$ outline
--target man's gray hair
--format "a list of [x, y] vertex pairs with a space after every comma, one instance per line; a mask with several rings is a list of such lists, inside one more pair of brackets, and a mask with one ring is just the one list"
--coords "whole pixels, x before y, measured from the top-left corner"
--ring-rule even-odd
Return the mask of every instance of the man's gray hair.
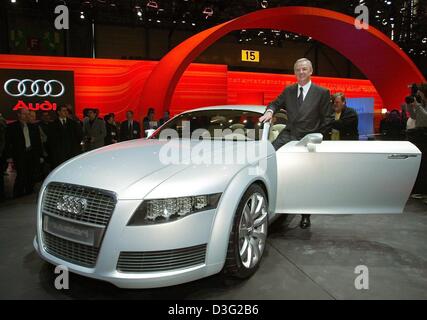
[[304, 62], [308, 63], [312, 71], [313, 69], [312, 63], [309, 59], [305, 58], [301, 58], [297, 60], [294, 65], [294, 70], [296, 66], [299, 63]]

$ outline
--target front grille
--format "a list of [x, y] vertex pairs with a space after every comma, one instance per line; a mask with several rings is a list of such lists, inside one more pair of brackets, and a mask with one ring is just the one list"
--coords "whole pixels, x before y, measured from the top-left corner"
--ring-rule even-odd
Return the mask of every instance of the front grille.
[[117, 270], [123, 272], [130, 272], [134, 273], [143, 272], [152, 272], [165, 271], [185, 268], [202, 264], [205, 262], [207, 244], [197, 246], [180, 249], [159, 251], [135, 252], [121, 252], [120, 255], [117, 266]]
[[[55, 236], [47, 232], [43, 232], [43, 244], [46, 251], [51, 254], [61, 259], [77, 264], [88, 267], [94, 267], [96, 262], [100, 246], [105, 228], [108, 224], [116, 204], [116, 199], [113, 193], [108, 191], [87, 187], [75, 185], [53, 182], [47, 186], [43, 195], [41, 210], [43, 214], [46, 214], [69, 219], [84, 223], [89, 223], [97, 225], [102, 229], [102, 233], [100, 233], [99, 242], [96, 247], [89, 246], [78, 243]], [[75, 197], [84, 199], [88, 202], [85, 210], [78, 214], [57, 209], [58, 202], [60, 202], [64, 196]]]
[[[42, 202], [42, 212], [78, 221], [91, 223], [102, 226], [106, 226], [115, 208], [116, 200], [114, 196], [111, 192], [87, 187], [60, 183], [50, 183], [45, 190]], [[66, 195], [75, 197], [87, 199], [87, 208], [80, 214], [75, 214], [57, 209], [57, 203]]]
[[49, 253], [57, 257], [70, 262], [73, 263], [88, 267], [94, 267], [95, 265], [98, 254], [98, 248], [93, 247], [84, 245], [63, 239], [52, 235], [46, 232], [43, 232], [43, 239], [45, 250]]

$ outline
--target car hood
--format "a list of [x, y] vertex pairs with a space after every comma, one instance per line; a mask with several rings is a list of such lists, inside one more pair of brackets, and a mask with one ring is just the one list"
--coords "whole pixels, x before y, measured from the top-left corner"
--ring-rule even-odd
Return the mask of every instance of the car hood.
[[[229, 141], [221, 143], [217, 143], [210, 141], [184, 140], [175, 140], [165, 141], [140, 139], [108, 146], [80, 155], [66, 162], [52, 172], [46, 180], [45, 184], [54, 181], [87, 186], [116, 192], [118, 199], [142, 199], [144, 195], [169, 178], [188, 168], [194, 174], [195, 167], [199, 166], [204, 169], [197, 174], [206, 174], [210, 171], [214, 172], [219, 165], [208, 165], [212, 170], [208, 170], [205, 164], [196, 165], [190, 162], [191, 155], [196, 149], [200, 150], [208, 146], [212, 153], [212, 159], [227, 152], [225, 149], [233, 147], [236, 142]], [[234, 172], [247, 165], [246, 161], [228, 166], [226, 175], [229, 180]], [[189, 175], [186, 179], [192, 179]]]

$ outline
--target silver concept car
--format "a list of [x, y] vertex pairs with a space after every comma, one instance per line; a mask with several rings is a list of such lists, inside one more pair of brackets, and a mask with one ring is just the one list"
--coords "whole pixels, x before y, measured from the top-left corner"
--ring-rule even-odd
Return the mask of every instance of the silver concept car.
[[270, 143], [286, 124], [259, 124], [258, 119], [266, 109], [261, 106], [216, 106], [196, 109], [177, 115], [162, 126], [148, 139], [140, 139], [107, 146], [78, 156], [57, 167], [43, 183], [39, 196], [37, 210], [37, 233], [33, 244], [42, 259], [56, 265], [65, 265], [71, 272], [109, 282], [121, 288], [147, 288], [175, 285], [222, 272], [245, 279], [255, 272], [262, 259], [269, 224], [281, 214], [390, 214], [401, 213], [409, 196], [419, 168], [421, 153], [413, 144], [405, 141], [322, 141], [321, 134], [311, 134], [298, 141], [291, 141], [276, 152]]

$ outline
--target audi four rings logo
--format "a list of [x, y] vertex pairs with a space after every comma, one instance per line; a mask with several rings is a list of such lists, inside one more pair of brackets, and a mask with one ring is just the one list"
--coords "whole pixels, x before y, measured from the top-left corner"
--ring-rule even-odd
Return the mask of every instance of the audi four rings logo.
[[81, 214], [87, 209], [88, 203], [86, 199], [67, 195], [65, 195], [60, 199], [58, 200], [56, 204], [56, 208], [61, 211], [72, 213], [77, 215]]
[[65, 91], [65, 87], [60, 81], [56, 80], [49, 80], [37, 79], [39, 80], [25, 79], [21, 80], [17, 79], [10, 79], [4, 83], [4, 91], [9, 95], [15, 97], [54, 97], [59, 97], [63, 95]]

